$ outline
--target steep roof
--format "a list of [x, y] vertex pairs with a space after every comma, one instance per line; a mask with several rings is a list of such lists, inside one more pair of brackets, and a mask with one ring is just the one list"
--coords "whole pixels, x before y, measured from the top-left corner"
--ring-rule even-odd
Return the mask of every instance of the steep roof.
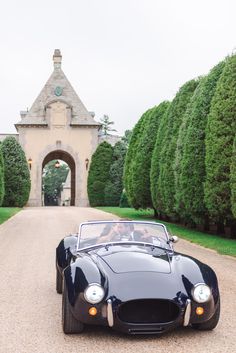
[[53, 56], [54, 70], [45, 85], [28, 112], [22, 112], [21, 117], [22, 117], [21, 121], [16, 124], [16, 128], [19, 126], [36, 125], [47, 126], [46, 113], [46, 107], [51, 103], [57, 101], [61, 101], [66, 103], [72, 110], [72, 115], [70, 125], [75, 126], [100, 126], [101, 124], [95, 121], [91, 113], [89, 113], [75, 91], [64, 73], [61, 68], [61, 61], [62, 57], [59, 49], [56, 49]]

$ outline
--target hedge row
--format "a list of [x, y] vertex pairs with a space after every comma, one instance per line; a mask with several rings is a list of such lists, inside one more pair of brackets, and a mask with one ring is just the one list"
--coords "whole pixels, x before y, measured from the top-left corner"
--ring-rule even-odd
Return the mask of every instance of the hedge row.
[[210, 224], [216, 224], [221, 233], [227, 225], [234, 229], [236, 222], [236, 54], [228, 57], [213, 68], [208, 75], [185, 83], [179, 90], [171, 103], [164, 102], [144, 113], [134, 128], [125, 161], [124, 178], [125, 188], [129, 202], [135, 209], [153, 207], [159, 217], [183, 222], [190, 225], [200, 225], [207, 229]]

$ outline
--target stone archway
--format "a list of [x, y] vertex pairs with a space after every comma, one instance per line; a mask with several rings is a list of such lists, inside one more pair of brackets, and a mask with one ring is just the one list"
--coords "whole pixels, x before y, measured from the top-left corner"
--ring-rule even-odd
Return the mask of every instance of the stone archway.
[[25, 111], [21, 112], [21, 120], [15, 125], [19, 133], [19, 141], [26, 155], [27, 160], [31, 161], [30, 166], [31, 188], [28, 206], [42, 206], [42, 167], [49, 161], [53, 159], [62, 159], [68, 164], [72, 172], [71, 185], [72, 183], [72, 203], [76, 206], [85, 207], [89, 205], [87, 190], [88, 164], [99, 142], [99, 132], [101, 124], [94, 120], [94, 114], [88, 111], [74, 90], [61, 68], [61, 63], [62, 57], [59, 49], [54, 51], [53, 62], [54, 68], [53, 72], [33, 104], [29, 111]]
[[71, 206], [73, 206], [75, 205], [76, 185], [76, 171], [75, 162], [73, 158], [69, 153], [62, 150], [55, 150], [53, 151], [52, 151], [46, 155], [42, 163], [42, 171], [46, 164], [50, 162], [52, 160], [61, 160], [67, 163], [70, 169], [71, 173]]

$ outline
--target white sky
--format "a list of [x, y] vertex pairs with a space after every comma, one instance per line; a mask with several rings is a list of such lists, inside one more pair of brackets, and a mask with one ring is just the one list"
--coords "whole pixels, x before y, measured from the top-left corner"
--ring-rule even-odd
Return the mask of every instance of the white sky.
[[88, 0], [1, 0], [0, 17], [0, 96], [1, 100], [0, 133], [15, 132], [14, 123], [20, 120], [19, 111], [30, 107], [49, 77], [53, 69], [52, 56], [55, 48], [62, 49], [62, 68], [88, 110], [96, 112], [96, 121], [106, 113], [115, 123], [115, 127], [120, 134], [126, 129], [132, 128], [144, 111], [166, 99], [172, 99], [180, 86], [189, 79], [205, 74], [216, 64], [236, 48], [236, 0]]

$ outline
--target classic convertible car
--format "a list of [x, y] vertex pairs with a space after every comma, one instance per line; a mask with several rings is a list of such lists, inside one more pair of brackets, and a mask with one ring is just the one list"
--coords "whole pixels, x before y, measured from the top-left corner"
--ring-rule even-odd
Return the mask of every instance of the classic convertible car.
[[192, 257], [175, 252], [172, 244], [177, 240], [175, 236], [171, 237], [163, 224], [151, 222], [123, 221], [97, 221], [81, 223], [78, 234], [65, 237], [59, 244], [56, 250], [56, 267], [57, 275], [56, 288], [58, 293], [62, 293], [62, 319], [63, 329], [66, 334], [81, 333], [86, 324], [108, 326], [116, 330], [131, 334], [143, 334], [162, 333], [179, 326], [191, 326], [195, 329], [204, 330], [213, 330], [218, 322], [220, 314], [220, 298], [217, 280], [215, 273], [209, 266]]

